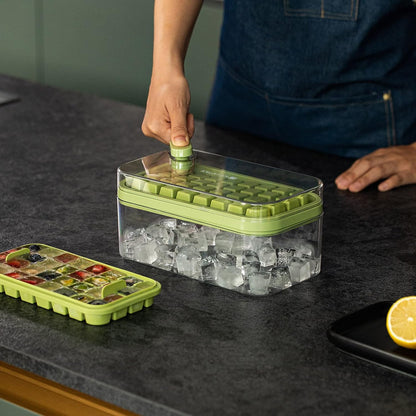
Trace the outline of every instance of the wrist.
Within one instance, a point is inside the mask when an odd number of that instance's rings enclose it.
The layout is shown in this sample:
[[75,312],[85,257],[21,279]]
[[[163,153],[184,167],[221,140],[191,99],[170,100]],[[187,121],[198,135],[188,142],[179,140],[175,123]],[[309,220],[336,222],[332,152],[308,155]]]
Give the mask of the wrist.
[[167,76],[172,77],[184,77],[184,61],[180,54],[174,54],[162,53],[160,54],[155,54],[153,59],[152,78],[166,78]]

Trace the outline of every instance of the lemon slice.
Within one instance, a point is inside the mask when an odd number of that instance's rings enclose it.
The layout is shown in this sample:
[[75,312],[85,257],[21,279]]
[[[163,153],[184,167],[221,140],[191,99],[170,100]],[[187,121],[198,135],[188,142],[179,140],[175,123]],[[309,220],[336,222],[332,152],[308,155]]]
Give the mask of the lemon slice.
[[403,347],[411,349],[416,349],[416,296],[407,296],[409,297],[404,297],[396,301],[391,307],[387,315],[386,324],[387,330],[390,336],[395,343]]

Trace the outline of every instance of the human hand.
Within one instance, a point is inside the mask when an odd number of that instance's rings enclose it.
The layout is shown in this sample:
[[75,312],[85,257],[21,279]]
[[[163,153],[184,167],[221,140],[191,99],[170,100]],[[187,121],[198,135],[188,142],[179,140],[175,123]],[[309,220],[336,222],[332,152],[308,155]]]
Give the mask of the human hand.
[[394,146],[385,148],[381,148],[359,159],[353,163],[351,167],[336,178],[335,182],[338,188],[342,190],[348,190],[352,192],[358,192],[374,182],[385,179],[378,186],[378,191],[387,191],[400,186],[408,184],[416,183],[416,142],[409,145]]
[[190,97],[190,92],[188,83],[184,76],[168,77],[165,79],[152,79],[149,91],[145,114],[142,125],[142,131],[147,136],[155,138],[160,141],[167,144],[171,141],[178,146],[183,146],[187,145],[194,132],[194,119],[193,115],[189,113]]

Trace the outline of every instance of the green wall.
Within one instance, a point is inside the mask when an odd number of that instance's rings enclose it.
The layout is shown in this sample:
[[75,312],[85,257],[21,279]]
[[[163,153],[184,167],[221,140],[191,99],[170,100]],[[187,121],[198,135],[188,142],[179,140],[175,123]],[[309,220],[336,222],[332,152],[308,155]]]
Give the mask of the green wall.
[[[95,94],[144,106],[151,74],[153,25],[153,0],[0,0],[0,72],[67,89]],[[217,56],[222,13],[221,2],[205,1],[192,38],[186,62],[186,72],[192,93],[191,111],[199,118],[203,119],[214,75]]]

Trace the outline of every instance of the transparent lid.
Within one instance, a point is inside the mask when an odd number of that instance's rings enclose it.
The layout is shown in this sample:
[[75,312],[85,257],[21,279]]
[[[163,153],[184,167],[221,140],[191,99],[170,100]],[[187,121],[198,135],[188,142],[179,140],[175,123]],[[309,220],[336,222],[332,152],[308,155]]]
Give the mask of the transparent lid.
[[254,234],[261,233],[266,219],[267,233],[281,232],[280,227],[272,223],[291,215],[299,214],[290,226],[293,227],[302,222],[309,222],[322,212],[322,182],[317,178],[289,171],[195,150],[191,153],[185,152],[172,154],[168,151],[163,151],[123,164],[118,171],[119,199],[127,205],[136,205],[140,208],[211,226],[236,232]]

